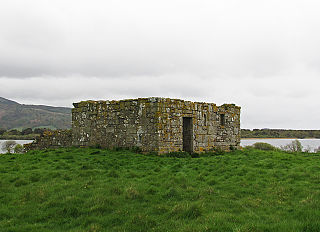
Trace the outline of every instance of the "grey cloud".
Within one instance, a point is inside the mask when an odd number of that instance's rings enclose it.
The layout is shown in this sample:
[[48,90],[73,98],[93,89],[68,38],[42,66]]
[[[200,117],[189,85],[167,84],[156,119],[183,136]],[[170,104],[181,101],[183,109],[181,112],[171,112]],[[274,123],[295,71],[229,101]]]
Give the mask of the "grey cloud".
[[[90,1],[82,0],[34,0],[30,1],[18,0],[2,0],[0,11],[0,95],[25,103],[71,106],[72,102],[88,99],[115,99],[152,96],[176,97],[192,100],[214,102],[218,104],[233,102],[242,106],[242,127],[318,128],[317,119],[319,104],[314,100],[320,97],[318,93],[319,78],[320,44],[319,18],[320,2],[315,0],[269,1],[212,1],[208,0],[200,1],[166,0],[160,1],[140,0],[134,1],[124,0],[110,1],[94,0]],[[305,114],[311,111],[316,112],[305,121]]]
[[[6,1],[0,15],[1,26],[5,28],[0,37],[0,47],[3,51],[0,55],[0,65],[5,68],[0,70],[0,76],[27,77],[43,75],[65,75],[76,74],[88,76],[99,76],[107,78],[111,76],[146,75],[159,75],[177,72],[186,72],[212,78],[222,76],[242,78],[247,75],[258,77],[265,77],[278,74],[298,62],[306,62],[311,65],[318,62],[318,56],[314,56],[307,43],[310,37],[319,36],[314,24],[309,24],[314,18],[297,16],[295,11],[283,8],[288,2],[279,5],[272,1],[262,7],[250,1],[230,4],[207,1],[197,4],[193,1],[181,5],[181,1],[157,3],[150,1],[140,1],[134,4],[128,1],[110,2],[95,1],[91,2],[83,1],[33,1],[23,5],[21,1]],[[293,26],[300,20],[306,23],[308,27],[298,24],[299,31]],[[299,6],[302,1],[290,1],[291,5]],[[312,2],[307,8],[309,10],[316,3]],[[319,46],[312,48],[319,51]]]

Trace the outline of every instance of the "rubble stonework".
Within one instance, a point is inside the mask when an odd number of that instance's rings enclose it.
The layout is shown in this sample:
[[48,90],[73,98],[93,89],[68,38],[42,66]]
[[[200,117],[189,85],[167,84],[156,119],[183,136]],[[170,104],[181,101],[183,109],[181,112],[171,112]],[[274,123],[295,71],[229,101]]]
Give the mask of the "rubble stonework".
[[72,134],[71,130],[57,130],[53,131],[46,131],[40,136],[36,138],[33,142],[28,144],[24,144],[24,149],[27,151],[37,149],[57,148],[62,147],[71,147],[72,145]]
[[[193,102],[176,99],[162,98],[138,98],[138,99],[114,101],[85,101],[78,103],[74,103],[74,107],[72,110],[72,131],[73,135],[72,142],[73,146],[94,146],[98,145],[105,148],[110,148],[121,147],[125,148],[134,147],[139,147],[144,151],[162,153],[187,150],[189,152],[201,152],[208,151],[218,148],[225,150],[232,148],[239,148],[240,144],[240,107],[231,104],[227,104],[220,106],[210,103]],[[183,124],[188,122],[188,117],[190,124],[188,133],[183,131],[187,126]],[[189,136],[190,139],[183,138]]]
[[155,152],[159,154],[178,151],[199,152],[199,153],[216,149],[228,150],[240,147],[240,107],[230,104],[225,104],[221,106],[212,103],[194,102],[176,99],[162,98],[140,98],[134,99],[115,101],[84,101],[73,104],[72,115],[72,131],[55,131],[36,139],[34,143],[27,145],[26,150],[76,146],[84,147],[97,146],[104,148],[127,148],[138,147],[145,152]]

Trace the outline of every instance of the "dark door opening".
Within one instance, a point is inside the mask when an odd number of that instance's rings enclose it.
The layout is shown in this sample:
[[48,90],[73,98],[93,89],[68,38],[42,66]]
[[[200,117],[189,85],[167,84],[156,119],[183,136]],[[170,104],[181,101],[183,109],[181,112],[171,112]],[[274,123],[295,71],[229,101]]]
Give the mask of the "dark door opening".
[[192,118],[190,117],[183,117],[183,151],[190,153],[194,152],[193,151],[193,127]]

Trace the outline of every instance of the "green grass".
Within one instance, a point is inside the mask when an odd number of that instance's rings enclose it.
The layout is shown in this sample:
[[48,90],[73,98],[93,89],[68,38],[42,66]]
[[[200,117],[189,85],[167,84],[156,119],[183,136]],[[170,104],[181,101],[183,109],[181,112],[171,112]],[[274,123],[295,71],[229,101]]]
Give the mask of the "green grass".
[[91,149],[70,148],[57,150],[35,151],[24,154],[0,154],[0,231],[156,231],[291,231],[320,231],[320,154],[291,154],[275,151],[243,150],[222,155],[197,158],[182,158],[151,156],[137,154],[127,151],[114,151]]

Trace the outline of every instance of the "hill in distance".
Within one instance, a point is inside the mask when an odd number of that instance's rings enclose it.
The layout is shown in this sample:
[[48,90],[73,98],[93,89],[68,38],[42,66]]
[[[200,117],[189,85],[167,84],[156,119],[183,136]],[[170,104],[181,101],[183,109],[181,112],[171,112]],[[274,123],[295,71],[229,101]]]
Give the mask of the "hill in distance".
[[20,104],[14,101],[10,100],[0,97],[0,127],[7,130],[12,129],[17,129],[34,128],[38,127],[56,129],[66,129],[71,128],[71,108],[63,107],[56,107],[41,105],[30,105]]

